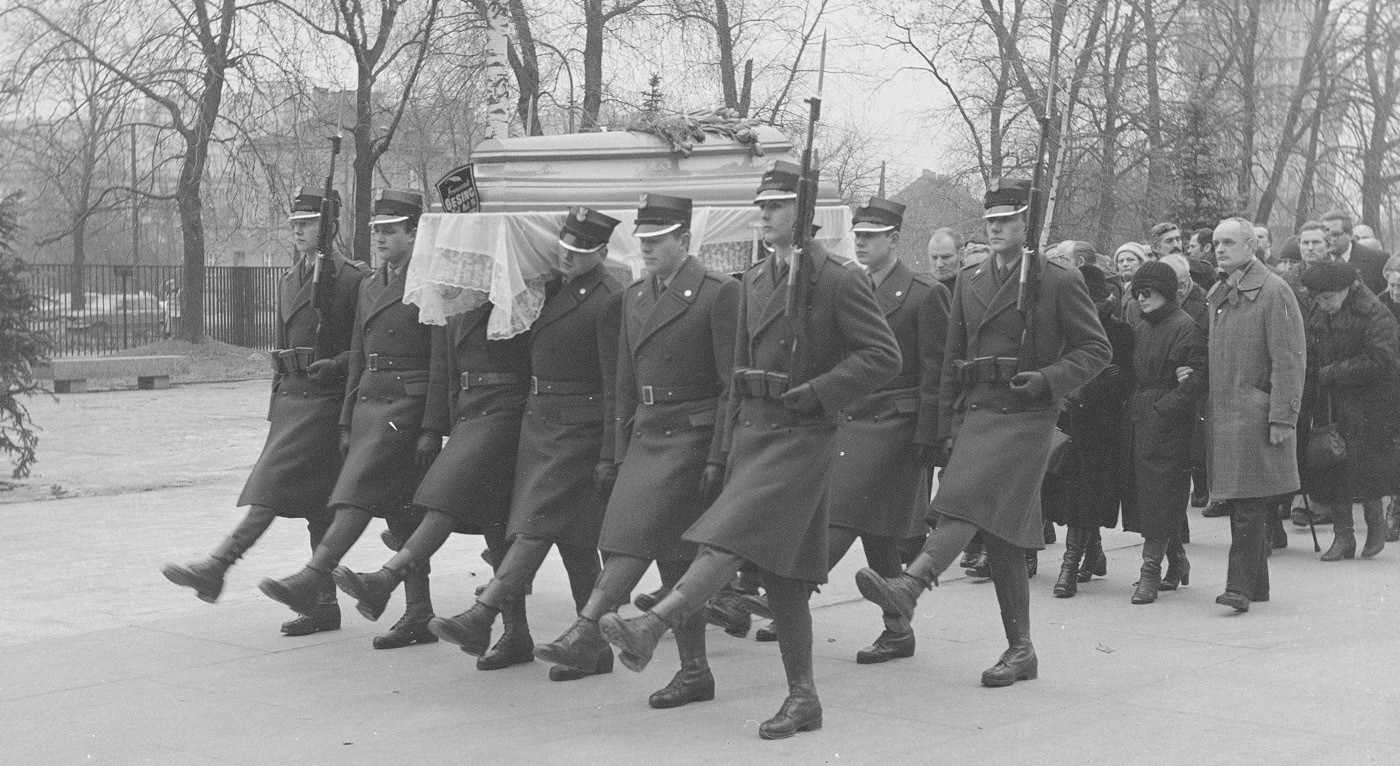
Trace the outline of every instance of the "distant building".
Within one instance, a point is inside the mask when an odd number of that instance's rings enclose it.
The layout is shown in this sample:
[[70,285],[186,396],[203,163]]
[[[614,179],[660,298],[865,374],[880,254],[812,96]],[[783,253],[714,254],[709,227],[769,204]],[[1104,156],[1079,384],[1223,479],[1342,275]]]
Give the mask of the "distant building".
[[979,235],[982,231],[982,206],[979,193],[974,195],[961,181],[926,170],[919,178],[892,196],[892,200],[906,206],[901,238],[896,248],[897,255],[916,271],[930,272],[931,268],[927,261],[926,248],[932,232],[940,227],[952,227],[965,238]]

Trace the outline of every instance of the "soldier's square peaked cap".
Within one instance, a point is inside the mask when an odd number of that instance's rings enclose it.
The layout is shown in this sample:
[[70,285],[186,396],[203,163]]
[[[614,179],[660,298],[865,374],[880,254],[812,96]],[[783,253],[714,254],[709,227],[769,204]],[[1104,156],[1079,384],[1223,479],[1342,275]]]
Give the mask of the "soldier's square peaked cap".
[[754,200],[755,204],[766,201],[797,199],[801,178],[801,168],[797,164],[780,160],[774,160],[769,163],[762,177]]
[[424,202],[423,195],[416,192],[381,189],[377,193],[373,202],[370,226],[376,226],[397,223],[420,217],[423,212]]
[[607,245],[613,231],[618,224],[618,220],[587,207],[577,206],[569,210],[559,234],[559,243],[565,248],[573,252],[586,253],[594,252]]
[[1016,215],[1024,212],[1028,209],[1032,194],[1031,182],[1026,179],[1006,179],[998,178],[991,181],[984,196],[984,219]]
[[852,230],[856,232],[865,232],[876,233],[887,232],[898,229],[902,226],[903,216],[906,206],[895,202],[877,197],[872,197],[854,212]]
[[[288,220],[293,221],[319,218],[324,195],[323,188],[314,186],[302,186],[292,201],[292,205]],[[340,196],[338,192],[333,190],[331,196],[332,208],[338,216],[340,206]]]
[[645,238],[661,236],[683,228],[687,228],[691,225],[693,203],[692,199],[644,192],[640,197],[634,234],[639,238]]

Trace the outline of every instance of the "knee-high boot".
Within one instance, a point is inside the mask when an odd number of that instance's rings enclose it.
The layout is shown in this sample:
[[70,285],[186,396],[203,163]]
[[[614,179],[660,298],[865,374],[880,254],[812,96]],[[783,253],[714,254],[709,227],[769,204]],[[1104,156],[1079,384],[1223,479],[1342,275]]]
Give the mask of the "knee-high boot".
[[1085,551],[1082,563],[1079,569],[1078,581],[1081,583],[1088,582],[1095,576],[1104,577],[1107,572],[1107,560],[1102,544],[1101,530],[1097,527],[1089,528],[1090,536],[1085,546]]
[[1092,529],[1085,527],[1071,526],[1067,528],[1065,540],[1065,550],[1061,570],[1053,591],[1054,596],[1058,598],[1070,598],[1076,595],[1081,561],[1085,553],[1085,547],[1092,535]]
[[162,569],[162,574],[172,583],[194,589],[198,598],[208,603],[215,603],[221,594],[224,584],[224,576],[228,569],[251,548],[276,518],[276,512],[268,507],[254,504],[232,532],[207,558],[184,565],[166,564]]
[[803,583],[775,576],[765,576],[770,603],[779,629],[779,644],[788,686],[788,694],[777,714],[760,725],[758,734],[765,739],[789,738],[799,732],[821,729],[822,723],[822,707],[816,691],[812,657],[812,625],[808,601],[810,593],[807,586]]
[[1143,561],[1141,567],[1139,580],[1135,591],[1131,598],[1131,603],[1140,605],[1152,603],[1156,600],[1161,582],[1161,565],[1167,549],[1168,541],[1164,538],[1147,538],[1144,543],[1142,555]]
[[1342,501],[1333,510],[1334,538],[1328,550],[1320,556],[1321,561],[1329,562],[1354,558],[1356,551],[1356,542],[1354,532],[1354,513],[1349,501]]
[[1038,674],[1038,661],[1030,637],[1029,583],[1024,564],[1023,550],[992,535],[987,535],[989,563],[1009,647],[994,666],[983,672],[981,680],[984,686],[993,687],[1009,686],[1020,680],[1034,680]]
[[1159,587],[1160,591],[1172,591],[1177,590],[1179,586],[1189,585],[1190,564],[1181,538],[1172,538],[1168,543],[1166,551],[1167,568]]

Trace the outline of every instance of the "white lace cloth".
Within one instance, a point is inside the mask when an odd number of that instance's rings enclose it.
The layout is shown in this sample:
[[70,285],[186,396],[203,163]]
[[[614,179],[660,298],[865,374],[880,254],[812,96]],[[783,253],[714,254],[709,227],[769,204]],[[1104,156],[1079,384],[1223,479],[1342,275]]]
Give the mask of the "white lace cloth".
[[[413,257],[407,274],[404,302],[418,306],[421,323],[443,326],[450,315],[473,310],[489,299],[494,305],[487,329],[490,339],[508,339],[528,329],[540,313],[544,298],[544,284],[557,262],[559,248],[557,236],[566,213],[558,212],[442,214],[424,214],[420,220]],[[753,207],[701,207],[692,212],[692,254],[709,245],[755,242],[759,212]],[[821,226],[817,239],[830,253],[853,260],[850,210],[842,205],[816,209],[815,223]],[[609,257],[630,266],[634,275],[641,275],[641,264],[638,240],[632,235],[636,209],[600,211],[621,221],[609,242]]]

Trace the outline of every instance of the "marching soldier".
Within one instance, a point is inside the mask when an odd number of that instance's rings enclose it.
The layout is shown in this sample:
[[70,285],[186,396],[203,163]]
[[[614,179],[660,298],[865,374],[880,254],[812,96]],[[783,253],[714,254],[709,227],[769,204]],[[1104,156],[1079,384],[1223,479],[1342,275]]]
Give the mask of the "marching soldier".
[[[841,410],[827,489],[829,514],[828,568],[834,568],[859,536],[870,568],[889,578],[901,574],[900,542],[927,533],[928,489],[938,441],[938,392],[949,311],[949,291],[930,276],[915,273],[894,254],[903,221],[904,205],[874,197],[853,215],[856,257],[866,268],[878,303],[900,347],[902,367],[899,375],[876,391]],[[871,664],[914,655],[915,639],[911,626],[896,614],[886,614],[886,627],[873,644],[855,655],[859,664]]]
[[[318,187],[303,186],[293,201],[289,220],[298,261],[278,282],[277,348],[271,353],[274,373],[268,419],[271,423],[265,446],[239,498],[238,506],[250,506],[247,514],[208,558],[187,565],[167,564],[161,571],[172,583],[193,588],[200,599],[213,604],[223,589],[225,572],[259,539],[277,516],[306,519],[313,552],[320,543],[333,518],[326,504],[342,465],[337,424],[343,401],[354,315],[360,282],[368,271],[361,263],[348,260],[326,242],[320,276],[329,295],[328,307],[319,313],[313,303],[315,263],[322,246],[318,238],[324,190]],[[321,589],[308,613],[282,624],[282,632],[291,637],[340,628],[340,614],[333,589]],[[332,217],[339,216],[339,194],[332,194]],[[328,240],[333,240],[336,226],[331,222]]]
[[[265,579],[259,586],[264,594],[304,615],[314,607],[316,594],[333,585],[331,572],[375,516],[387,519],[391,534],[400,540],[409,538],[419,518],[408,510],[420,477],[441,449],[442,435],[448,430],[445,398],[428,396],[432,329],[418,321],[418,308],[401,300],[424,201],[419,193],[381,190],[374,203],[371,224],[381,265],[361,283],[352,340],[345,399],[340,418],[340,447],[346,458],[328,505],[335,511],[335,520],[303,570],[281,580]],[[431,613],[426,564],[413,570],[415,617]],[[402,629],[376,639],[377,649],[407,645]]]
[[[721,490],[724,470],[723,437],[724,393],[731,378],[740,284],[728,275],[706,270],[690,253],[692,200],[645,193],[636,220],[646,274],[624,292],[616,387],[616,452],[619,475],[607,509],[599,545],[606,559],[602,574],[573,626],[556,641],[535,648],[537,658],[586,671],[607,646],[599,630],[598,619],[622,605],[654,559],[666,589],[672,588],[694,556],[695,546],[680,537]],[[714,680],[706,660],[704,617],[697,612],[675,630],[682,667],[669,685],[649,697],[652,708],[668,708],[714,698]]]
[[[735,346],[735,377],[729,393],[727,423],[731,425],[728,480],[721,494],[683,538],[700,546],[695,560],[670,592],[641,617],[625,620],[608,613],[599,622],[605,639],[620,650],[623,663],[637,672],[646,666],[662,634],[680,627],[730,580],[746,560],[762,568],[770,607],[776,619],[789,693],[778,714],[760,725],[761,738],[783,738],[822,727],[822,711],[813,679],[811,618],[807,603],[813,584],[825,582],[828,523],[824,494],[833,453],[837,413],[890,381],[900,369],[899,349],[863,272],[854,264],[843,264],[813,244],[800,253],[794,247],[800,167],[777,161],[764,174],[754,203],[759,206],[764,242],[774,250],[771,256],[745,273]],[[796,256],[804,260],[798,272],[810,287],[807,326],[796,329],[787,313],[788,273]],[[800,329],[810,338],[802,369],[789,369],[791,343]]]
[[[559,235],[561,278],[547,285],[545,303],[532,328],[530,351],[533,378],[520,434],[508,532],[511,542],[503,559],[497,562],[495,575],[468,610],[452,618],[434,618],[428,626],[434,634],[478,658],[486,652],[496,614],[520,608],[529,585],[552,545],[557,545],[566,568],[577,610],[583,610],[601,570],[596,548],[607,494],[615,480],[613,403],[618,344],[621,285],[609,276],[602,263],[617,220],[583,206],[570,210]],[[605,645],[590,659],[551,668],[550,678],[559,682],[612,671],[613,655]]]
[[[494,305],[487,302],[477,308],[448,318],[446,328],[434,331],[429,395],[447,397],[453,417],[451,437],[420,483],[413,504],[426,515],[412,535],[378,572],[360,575],[341,565],[332,573],[339,588],[358,600],[357,608],[367,619],[377,619],[400,582],[404,583],[408,611],[395,629],[410,643],[433,643],[439,639],[427,628],[432,606],[415,593],[417,579],[409,575],[414,565],[426,564],[454,531],[484,535],[493,562],[503,561],[507,547],[505,538],[521,421],[529,391],[529,332],[502,340],[488,340],[487,325]],[[479,670],[494,670],[533,660],[533,646],[521,601],[513,602],[503,615],[505,629],[499,642],[476,662]]]
[[865,567],[855,576],[862,595],[887,611],[911,620],[917,599],[962,551],[975,532],[982,529],[1009,648],[994,666],[982,674],[982,683],[991,688],[1037,677],[1038,665],[1029,630],[1029,591],[1024,549],[1044,548],[1039,492],[1050,457],[1056,422],[1065,397],[1095,377],[1110,361],[1112,351],[1079,271],[1037,257],[1030,274],[1041,274],[1027,289],[1039,298],[1022,313],[1018,311],[1019,275],[1026,242],[1026,212],[1032,202],[1030,182],[995,180],[984,197],[986,227],[994,258],[963,268],[956,281],[941,384],[939,427],[943,450],[952,451],[931,508],[942,517],[921,552],[901,575],[891,578]]

